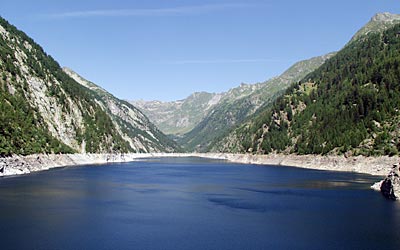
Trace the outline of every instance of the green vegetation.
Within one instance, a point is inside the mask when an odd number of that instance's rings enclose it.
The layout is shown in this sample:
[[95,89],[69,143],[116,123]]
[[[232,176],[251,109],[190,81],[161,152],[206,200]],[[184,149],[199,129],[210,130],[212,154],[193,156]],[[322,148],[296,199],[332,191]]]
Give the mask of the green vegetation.
[[223,101],[216,106],[196,127],[182,137],[178,139],[178,143],[184,147],[188,151],[194,151],[203,152],[208,151],[211,142],[212,142],[217,138],[222,137],[231,127],[244,121],[254,110],[254,104],[248,96],[230,102],[228,101]]
[[185,151],[195,151],[202,152],[207,151],[228,134],[232,128],[248,120],[273,101],[294,81],[299,81],[306,75],[320,66],[324,61],[333,56],[334,52],[326,55],[305,60],[296,63],[281,75],[262,83],[252,84],[243,84],[224,93],[216,94],[204,93],[206,92],[195,93],[183,100],[174,102],[160,102],[156,101],[150,102],[138,101],[132,103],[139,107],[163,132],[167,133],[179,143],[183,147]]
[[352,152],[353,154],[372,155],[391,155],[398,154],[400,147],[399,132],[400,112],[400,25],[396,25],[383,33],[372,33],[350,43],[336,55],[319,68],[304,78],[301,82],[293,84],[288,90],[269,107],[247,125],[242,126],[235,131],[234,136],[247,139],[240,142],[239,148],[244,151],[268,153],[273,151],[278,152],[305,154],[320,154]]
[[13,95],[9,94],[4,80],[0,80],[0,156],[8,156],[12,154],[28,155],[34,153],[72,153],[75,151],[48,134],[45,124],[41,122],[37,111],[31,108],[29,104],[26,101],[25,97],[18,94]]

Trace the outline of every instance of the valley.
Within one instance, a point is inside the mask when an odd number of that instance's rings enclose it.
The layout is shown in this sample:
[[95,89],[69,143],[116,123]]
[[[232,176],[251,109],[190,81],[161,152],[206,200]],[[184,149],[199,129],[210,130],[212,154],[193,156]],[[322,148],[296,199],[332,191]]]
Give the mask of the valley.
[[[85,79],[70,68],[62,67],[33,40],[4,19],[0,19],[1,68],[0,91],[1,96],[0,109],[1,122],[0,153],[5,160],[0,165],[3,175],[25,173],[59,166],[134,160],[137,153],[151,155],[175,153],[175,156],[186,157],[182,152],[210,158],[216,157],[239,162],[301,166],[308,166],[318,170],[322,164],[329,170],[342,170],[385,175],[398,160],[400,148],[400,91],[399,87],[400,77],[400,14],[378,13],[339,51],[297,62],[277,77],[255,84],[242,84],[225,92],[218,93],[196,92],[185,99],[171,102],[137,100],[128,102],[117,98],[98,85]],[[74,161],[70,156],[58,158],[51,156],[58,154],[89,154],[81,160]],[[377,162],[380,157],[393,157],[383,161],[387,166],[383,169]],[[365,172],[354,166],[355,162],[366,165]],[[43,157],[48,163],[41,166]],[[275,162],[275,155],[282,161]],[[368,162],[376,165],[369,168]]]
[[[170,135],[187,152],[221,152],[266,154],[270,153],[301,154],[342,154],[371,156],[376,155],[398,155],[400,148],[399,135],[398,92],[397,88],[399,80],[397,46],[399,15],[387,13],[381,13],[376,15],[352,37],[350,41],[340,51],[298,62],[279,76],[261,83],[251,84],[243,84],[226,92],[217,94],[205,93],[197,93],[181,101],[165,103],[157,101],[147,102],[143,101],[133,102],[143,112],[165,133]],[[177,132],[170,127],[180,127],[182,124],[191,124]],[[371,98],[374,91],[378,92],[378,97]],[[172,116],[165,115],[167,109]],[[200,108],[201,112],[192,107]],[[306,123],[313,121],[311,126]]]
[[148,1],[28,1],[15,0],[2,2],[0,22],[0,219],[1,249],[14,250],[49,249],[72,250],[146,249],[150,250],[315,249],[400,249],[400,13],[400,7],[396,1],[267,1],[262,0]]

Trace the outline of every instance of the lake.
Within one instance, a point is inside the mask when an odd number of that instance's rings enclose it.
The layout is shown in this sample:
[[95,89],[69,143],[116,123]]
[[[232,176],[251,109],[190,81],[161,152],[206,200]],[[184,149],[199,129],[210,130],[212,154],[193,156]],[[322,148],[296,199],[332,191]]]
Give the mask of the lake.
[[277,166],[261,166],[236,164],[197,158],[162,158],[156,159],[146,159],[129,163],[61,168],[28,175],[0,179],[0,223],[1,249],[158,249],[346,249],[400,249],[400,202],[389,201],[368,187],[381,178],[362,174],[323,171]]

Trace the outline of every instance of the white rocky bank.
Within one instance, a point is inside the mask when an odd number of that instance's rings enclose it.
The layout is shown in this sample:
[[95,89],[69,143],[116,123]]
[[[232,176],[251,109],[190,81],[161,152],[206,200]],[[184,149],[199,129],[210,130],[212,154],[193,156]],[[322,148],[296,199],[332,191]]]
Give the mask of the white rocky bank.
[[0,158],[0,176],[22,174],[59,167],[92,164],[103,164],[115,162],[125,162],[134,161],[140,158],[165,157],[199,157],[224,160],[237,163],[265,165],[289,166],[312,169],[338,171],[354,172],[382,176],[387,176],[392,169],[392,166],[400,161],[400,157],[390,157],[386,156],[374,157],[367,157],[359,156],[355,157],[333,156],[297,155],[285,155],[279,154],[261,155],[239,154],[211,153],[131,153],[127,154],[37,154],[26,156],[16,156]]
[[[367,157],[359,156],[355,157],[333,156],[297,155],[285,155],[279,154],[261,155],[239,154],[209,153],[156,153],[136,154],[133,153],[129,154],[52,154],[48,155],[42,154],[38,154],[26,156],[16,156],[0,158],[0,176],[16,175],[45,170],[58,167],[94,164],[103,164],[115,162],[127,162],[134,161],[140,158],[165,157],[199,157],[224,160],[231,162],[247,164],[290,166],[311,169],[337,171],[355,172],[385,177],[388,176],[385,180],[371,186],[373,189],[381,191],[382,183],[388,183],[389,176],[392,184],[398,183],[393,178],[398,178],[400,174],[396,167],[392,167],[400,162],[400,157],[390,157],[386,156],[374,157]],[[398,190],[391,190],[391,198],[395,199],[400,197],[400,185]]]
[[151,154],[33,154],[35,155],[21,156],[15,156],[0,158],[0,176],[19,175],[34,172],[46,170],[53,168],[69,166],[73,166],[95,164],[103,164],[115,162],[126,162],[133,161],[138,158],[149,157],[155,157]]

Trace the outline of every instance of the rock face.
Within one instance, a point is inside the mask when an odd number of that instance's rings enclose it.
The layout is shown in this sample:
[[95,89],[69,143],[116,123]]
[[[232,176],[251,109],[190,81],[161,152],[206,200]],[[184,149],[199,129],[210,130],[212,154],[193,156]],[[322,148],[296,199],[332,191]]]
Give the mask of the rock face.
[[386,197],[393,200],[398,200],[400,197],[400,171],[399,164],[395,164],[392,169],[388,176],[383,180],[381,185],[380,188],[382,194]]
[[157,126],[163,133],[177,136],[185,134],[195,127],[206,115],[223,97],[225,93],[218,94],[203,92],[197,92],[182,100],[166,102],[158,101],[147,101],[141,100],[135,101],[131,101],[132,104],[137,107],[148,116],[150,120],[157,125]]

